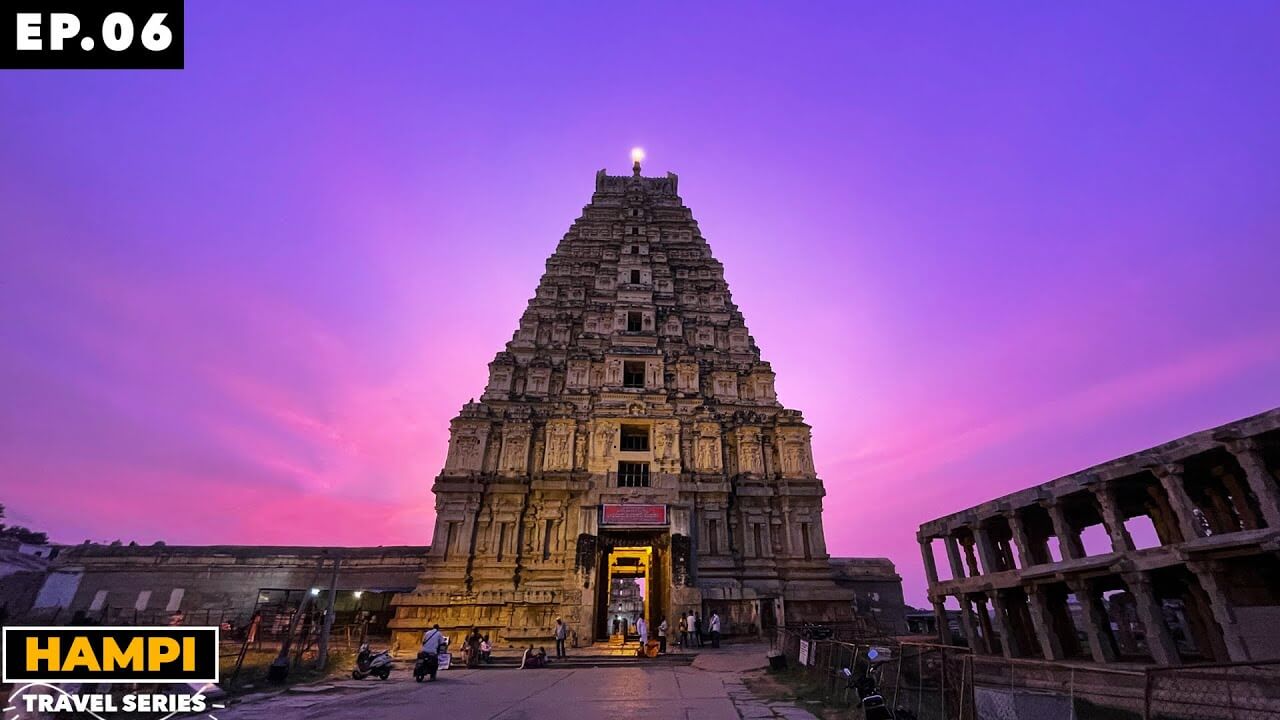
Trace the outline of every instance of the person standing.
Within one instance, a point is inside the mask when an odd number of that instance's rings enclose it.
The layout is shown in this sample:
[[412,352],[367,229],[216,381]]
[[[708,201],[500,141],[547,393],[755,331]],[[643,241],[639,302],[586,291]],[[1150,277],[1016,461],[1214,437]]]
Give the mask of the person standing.
[[567,626],[561,618],[557,618],[554,634],[556,649],[556,658],[563,658],[567,656],[565,646],[567,635]]
[[695,621],[695,631],[697,646],[701,648],[703,645],[703,632],[704,628],[703,621],[700,614],[697,614]]
[[465,642],[465,665],[469,668],[475,668],[480,666],[482,636],[477,628],[473,628],[472,632],[467,638]]
[[669,627],[667,620],[664,617],[658,628],[659,650],[659,654],[666,654],[667,650],[667,635]]
[[709,620],[709,627],[713,648],[720,648],[721,620],[718,613],[713,612]]
[[694,639],[696,628],[696,622],[694,613],[691,610],[684,621],[684,645],[686,649],[694,647]]
[[637,620],[636,625],[637,632],[639,636],[640,652],[640,656],[647,656],[648,625],[643,616]]

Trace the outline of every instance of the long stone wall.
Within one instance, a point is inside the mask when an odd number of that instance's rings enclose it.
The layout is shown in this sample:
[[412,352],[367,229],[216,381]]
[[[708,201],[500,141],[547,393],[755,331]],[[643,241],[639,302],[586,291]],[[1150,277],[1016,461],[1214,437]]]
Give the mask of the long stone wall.
[[350,605],[355,593],[395,593],[413,588],[429,549],[425,546],[354,548],[242,546],[121,546],[83,545],[64,548],[52,565],[27,619],[60,622],[156,622],[181,611],[190,621],[226,621],[238,626],[247,623],[263,591],[287,591],[299,595],[314,588],[327,592],[336,574],[338,595]]

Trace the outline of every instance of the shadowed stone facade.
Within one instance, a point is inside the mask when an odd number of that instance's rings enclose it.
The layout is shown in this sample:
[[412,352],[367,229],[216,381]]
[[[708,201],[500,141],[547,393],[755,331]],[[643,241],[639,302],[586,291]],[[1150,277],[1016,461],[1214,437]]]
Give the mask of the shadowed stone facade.
[[852,592],[834,584],[822,527],[823,484],[814,471],[808,427],[799,411],[783,408],[775,394],[774,379],[729,292],[722,268],[677,192],[677,176],[641,177],[638,162],[631,177],[598,173],[591,202],[560,241],[512,339],[489,365],[489,381],[479,401],[468,402],[452,422],[446,465],[434,483],[437,516],[431,550],[418,589],[396,598],[397,616],[392,622],[401,647],[411,647],[432,622],[455,631],[478,627],[502,643],[548,638],[556,617],[564,617],[580,643],[607,636],[608,578],[644,577],[651,625],[686,612],[720,612],[728,632],[743,632],[784,622],[850,619]]

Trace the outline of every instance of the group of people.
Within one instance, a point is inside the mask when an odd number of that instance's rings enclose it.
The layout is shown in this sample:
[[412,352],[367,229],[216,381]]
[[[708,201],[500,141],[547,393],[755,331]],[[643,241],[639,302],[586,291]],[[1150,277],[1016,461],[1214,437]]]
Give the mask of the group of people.
[[716,612],[712,613],[706,625],[706,633],[701,615],[691,611],[685,617],[681,618],[681,635],[679,643],[682,648],[703,647],[705,638],[709,637],[713,648],[720,648],[721,624],[720,616]]
[[[712,612],[707,624],[707,634],[703,632],[703,620],[699,614],[689,610],[688,616],[681,616],[678,620],[680,635],[678,645],[683,648],[703,647],[703,638],[709,635],[712,648],[720,648],[721,620],[718,613]],[[667,653],[667,641],[670,627],[665,617],[657,627],[658,653],[663,654]],[[647,654],[649,625],[642,616],[636,623],[636,627],[640,642],[640,654]]]
[[[677,623],[680,633],[678,645],[683,648],[703,647],[704,637],[709,636],[712,648],[720,648],[721,620],[718,614],[713,612],[708,620],[705,634],[702,616],[690,610],[687,615],[679,617]],[[474,628],[463,643],[463,654],[466,667],[471,668],[492,662],[491,657],[492,646],[488,635],[480,632],[478,628]],[[546,648],[539,648],[536,652],[531,644],[522,656],[521,669],[543,667],[548,664]],[[440,652],[443,637],[438,625],[434,626],[424,634],[422,652],[434,656]],[[568,627],[562,618],[557,618],[553,632],[557,658],[567,657],[566,644],[568,637]],[[649,623],[642,617],[635,623],[640,642],[640,654],[649,656]],[[663,654],[667,653],[667,641],[670,630],[669,622],[664,618],[657,627],[657,653]]]
[[468,636],[463,647],[465,665],[469,668],[479,667],[481,663],[487,664],[491,662],[491,643],[487,634],[482,635],[478,628],[474,628]]

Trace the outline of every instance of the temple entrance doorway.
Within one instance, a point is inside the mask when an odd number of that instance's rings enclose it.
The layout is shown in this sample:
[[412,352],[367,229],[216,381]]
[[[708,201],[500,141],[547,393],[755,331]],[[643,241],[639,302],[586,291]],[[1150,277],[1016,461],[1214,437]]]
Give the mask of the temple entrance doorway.
[[609,559],[609,583],[608,620],[610,637],[621,636],[626,640],[638,636],[637,623],[641,617],[649,617],[647,612],[649,581],[649,569],[652,563],[652,548],[621,547],[611,551]]
[[599,576],[596,615],[596,640],[634,640],[638,638],[637,623],[642,616],[650,626],[649,637],[655,640],[657,625],[665,615],[666,597],[662,587],[668,574],[665,568],[665,544],[660,542],[655,533],[616,532],[602,536],[603,543]]

